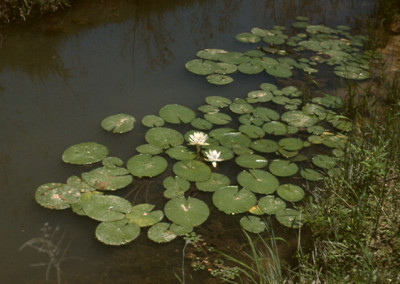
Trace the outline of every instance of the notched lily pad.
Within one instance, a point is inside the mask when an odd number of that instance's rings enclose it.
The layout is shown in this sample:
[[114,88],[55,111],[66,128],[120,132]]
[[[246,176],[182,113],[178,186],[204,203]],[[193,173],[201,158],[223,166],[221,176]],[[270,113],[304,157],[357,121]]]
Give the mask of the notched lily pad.
[[154,209],[155,205],[149,204],[140,204],[132,207],[132,209],[130,213],[126,214],[126,218],[131,221],[135,223],[140,227],[146,227],[151,226],[161,221],[164,216],[163,212],[161,210],[151,211]]
[[282,160],[276,159],[278,160],[273,160],[270,164],[269,168],[270,172],[276,176],[281,177],[286,177],[291,176],[297,173],[298,169],[298,167],[296,164],[286,160]]
[[271,194],[279,187],[279,182],[277,178],[268,172],[263,170],[256,169],[252,169],[248,171],[241,171],[237,177],[238,183],[244,188],[256,193],[265,194]]
[[134,223],[131,223],[126,219],[116,221],[108,222],[103,222],[98,225],[95,232],[96,238],[104,244],[117,246],[126,244],[132,241],[137,238],[140,233],[140,229],[138,225]]
[[173,172],[178,176],[189,181],[197,182],[198,181],[205,181],[209,179],[211,175],[211,171],[209,167],[210,166],[208,166],[202,162],[194,160],[183,160],[185,161],[180,161],[174,164],[173,168]]
[[127,200],[121,197],[112,195],[105,195],[93,194],[88,201],[82,204],[82,208],[87,216],[98,221],[114,221],[123,219],[127,213],[131,211],[132,207],[131,203]]
[[132,182],[133,178],[129,173],[127,169],[120,167],[116,167],[112,168],[108,167],[100,167],[89,172],[83,173],[82,176],[83,180],[88,184],[93,187],[100,190],[115,190],[123,188],[130,184]]
[[262,232],[266,229],[266,225],[264,221],[261,220],[261,218],[254,216],[245,216],[240,219],[240,225],[247,231],[258,234]]
[[329,170],[336,166],[336,159],[333,157],[326,155],[321,154],[314,156],[312,159],[313,164],[323,169]]
[[281,199],[272,195],[268,195],[263,197],[258,201],[258,205],[261,210],[266,213],[270,215],[274,215],[275,214],[279,211],[285,208],[286,208],[286,203]]
[[268,162],[266,158],[262,156],[254,154],[243,154],[245,155],[241,155],[236,158],[235,161],[239,166],[246,168],[251,168],[253,169],[258,168],[262,168],[266,166]]
[[239,191],[237,186],[226,186],[228,187],[223,187],[214,192],[212,199],[215,206],[221,211],[227,214],[232,214],[243,213],[249,210],[253,206],[257,203],[257,199],[255,195],[251,191],[244,189]]
[[318,181],[323,179],[323,176],[318,172],[312,169],[303,169],[305,170],[301,170],[300,173],[303,178],[310,181]]
[[173,129],[161,127],[155,127],[157,128],[152,128],[147,131],[145,135],[145,140],[150,144],[163,148],[167,148],[180,145],[184,142],[184,139],[182,135],[177,131]]
[[187,198],[183,197],[178,198],[174,198],[168,201],[165,206],[164,209],[165,214],[168,219],[177,224],[183,226],[190,226],[192,227],[201,225],[202,223],[206,221],[209,215],[209,209],[207,205],[202,201],[196,198],[190,197]]
[[175,104],[168,104],[160,109],[159,113],[160,117],[166,121],[167,122],[174,124],[185,123],[189,123],[195,118],[195,114],[194,111],[187,107],[181,105]]
[[200,75],[207,75],[212,74],[217,67],[216,63],[212,61],[208,60],[196,59],[195,59],[188,61],[185,65],[186,69],[195,74]]
[[168,163],[163,157],[157,156],[153,156],[149,154],[140,154],[134,156],[128,160],[127,164],[127,168],[133,176],[142,177],[151,177],[156,176],[164,172],[168,165]]
[[305,195],[305,194],[302,188],[296,185],[292,184],[282,184],[284,185],[280,185],[277,189],[277,194],[283,199],[290,202],[297,202],[303,199]]
[[198,182],[196,182],[196,186],[198,190],[208,192],[214,192],[220,188],[227,186],[231,183],[228,177],[222,174],[216,173],[212,173],[210,178],[206,181]]
[[164,192],[164,197],[169,198],[167,199],[176,198],[183,196],[186,191],[189,190],[190,186],[190,182],[178,176],[172,177],[171,176],[166,178],[163,181],[163,185],[166,190]]
[[178,235],[173,232],[170,228],[171,228],[171,224],[165,222],[161,222],[152,226],[148,231],[148,238],[155,242],[160,243],[164,243],[169,242],[175,239]]
[[206,80],[210,83],[216,85],[225,85],[230,83],[233,82],[233,78],[227,75],[217,74],[211,74],[206,77]]
[[209,96],[204,100],[210,105],[219,108],[227,107],[228,106],[232,103],[230,99],[220,96]]
[[158,127],[163,126],[165,122],[164,121],[161,117],[154,115],[147,115],[143,117],[142,122],[143,125],[149,127]]
[[114,133],[125,133],[131,131],[134,127],[135,119],[133,116],[126,114],[115,114],[117,115],[112,115],[104,119],[101,123],[101,127],[107,131],[111,131]]
[[304,222],[304,216],[298,211],[293,209],[287,208],[281,210],[276,213],[276,219],[282,224],[287,227],[296,229],[302,227],[302,226]]
[[70,207],[70,205],[79,201],[81,195],[78,188],[73,187],[70,185],[59,183],[47,183],[38,187],[35,193],[35,199],[37,203],[44,207],[51,209],[65,209]]
[[109,154],[108,150],[106,146],[93,142],[84,142],[86,143],[81,143],[71,146],[65,150],[62,156],[62,160],[66,163],[84,165],[88,164],[92,164],[102,160]]

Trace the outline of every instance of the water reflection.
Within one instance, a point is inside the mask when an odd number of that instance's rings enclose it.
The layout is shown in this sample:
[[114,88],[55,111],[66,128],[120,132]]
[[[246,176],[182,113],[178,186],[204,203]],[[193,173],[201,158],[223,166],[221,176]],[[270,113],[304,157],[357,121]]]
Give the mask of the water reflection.
[[[70,211],[56,212],[43,209],[34,203],[33,194],[36,187],[47,182],[64,182],[71,174],[78,174],[86,169],[70,167],[61,163],[60,156],[64,149],[73,144],[85,141],[97,141],[110,147],[112,155],[118,156],[126,160],[135,153],[134,148],[143,142],[143,129],[138,122],[134,132],[127,135],[114,136],[101,130],[98,123],[108,115],[123,112],[132,114],[139,120],[146,114],[157,113],[158,109],[168,103],[178,103],[195,108],[202,104],[206,95],[219,95],[233,97],[243,96],[266,78],[260,76],[248,77],[243,75],[231,86],[219,87],[207,85],[201,77],[195,76],[184,69],[185,62],[195,57],[197,51],[204,48],[223,48],[229,50],[237,50],[249,48],[233,39],[237,33],[248,31],[253,27],[271,27],[276,24],[290,26],[295,16],[300,15],[308,16],[312,22],[335,26],[339,24],[354,24],[354,14],[366,19],[372,11],[373,1],[359,0],[315,0],[262,1],[258,0],[146,1],[137,0],[95,1],[78,1],[73,8],[22,27],[13,27],[2,31],[4,39],[0,51],[0,125],[3,134],[0,143],[0,190],[6,198],[2,198],[0,224],[3,229],[0,244],[3,254],[9,256],[0,260],[2,279],[6,283],[26,283],[43,280],[43,273],[28,268],[35,255],[17,254],[18,248],[27,240],[37,235],[37,228],[45,222],[60,224],[69,224],[69,231],[81,239],[70,247],[71,254],[85,257],[85,267],[79,268],[70,263],[62,268],[66,272],[86,273],[92,276],[104,267],[96,267],[97,260],[108,257],[115,252],[114,248],[106,248],[97,242],[93,236],[96,223],[73,215]],[[144,235],[142,240],[133,246],[139,254],[154,253],[161,248],[154,244],[148,244]],[[169,247],[162,247],[163,260],[183,247],[178,242]],[[181,258],[173,256],[169,267],[180,264]],[[147,270],[142,273],[157,280],[156,268],[152,274]],[[135,265],[146,270],[149,264],[138,261]],[[121,279],[121,283],[130,283],[128,279]]]

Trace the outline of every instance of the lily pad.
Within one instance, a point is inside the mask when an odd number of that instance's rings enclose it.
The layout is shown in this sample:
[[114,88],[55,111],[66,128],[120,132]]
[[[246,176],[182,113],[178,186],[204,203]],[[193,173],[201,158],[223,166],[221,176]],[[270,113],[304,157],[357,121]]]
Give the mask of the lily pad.
[[206,120],[201,118],[196,118],[191,121],[191,125],[195,128],[202,130],[208,130],[212,128],[213,126],[213,124]]
[[146,227],[151,226],[161,221],[164,216],[163,212],[161,210],[151,211],[154,209],[155,205],[149,204],[138,204],[140,205],[133,206],[131,212],[127,214],[126,213],[126,218],[131,221],[135,223],[140,227]]
[[272,109],[264,107],[258,107],[253,110],[253,115],[256,117],[260,118],[264,121],[266,122],[279,120],[280,118],[280,117],[279,113]]
[[203,59],[214,60],[219,60],[219,57],[221,54],[228,53],[228,51],[221,49],[205,49],[197,52],[196,55],[197,56]]
[[242,125],[240,126],[239,127],[239,131],[241,132],[250,138],[252,138],[257,139],[255,138],[261,139],[265,134],[265,133],[262,128],[252,125]]
[[168,104],[160,109],[159,113],[160,117],[166,121],[167,122],[174,124],[186,123],[190,123],[195,117],[195,115],[194,111],[187,107],[181,105],[175,104]]
[[240,225],[247,231],[258,234],[262,232],[266,229],[266,225],[264,221],[262,221],[259,217],[253,216],[245,216],[240,219]]
[[123,188],[130,184],[132,182],[133,178],[129,173],[127,169],[120,167],[108,168],[110,167],[100,167],[89,172],[83,173],[82,176],[83,180],[88,184],[93,187],[100,190],[112,190],[112,191]]
[[362,80],[370,78],[370,73],[365,69],[361,67],[349,65],[340,65],[335,67],[334,72],[337,76],[342,77],[347,79],[358,80]]
[[245,135],[239,132],[228,132],[221,135],[217,138],[221,144],[222,145],[229,148],[233,148],[233,146],[237,144],[242,146],[245,147],[249,147],[251,143],[251,139]]
[[82,204],[82,208],[87,216],[98,221],[114,221],[123,219],[127,213],[131,211],[132,207],[131,203],[127,200],[121,197],[112,195],[105,195],[93,194],[88,201]]
[[127,168],[133,176],[142,177],[153,177],[158,175],[165,171],[169,163],[162,157],[158,156],[153,156],[149,154],[140,154],[134,156],[128,160],[127,164]]
[[134,223],[131,223],[126,219],[119,220],[110,222],[103,222],[98,225],[95,232],[96,238],[104,244],[117,246],[126,244],[132,241],[137,238],[140,233],[140,229],[138,225]]
[[94,188],[89,185],[84,181],[80,178],[76,176],[72,176],[67,179],[66,183],[76,189],[81,193],[90,192],[95,190],[95,188]]
[[205,115],[204,113],[204,118],[208,121],[216,125],[224,125],[230,123],[232,119],[228,114],[222,113],[206,113]]
[[209,83],[217,85],[225,85],[230,83],[233,82],[233,78],[227,75],[217,74],[211,74],[206,77],[206,79]]
[[249,210],[253,206],[257,203],[257,199],[255,195],[251,191],[244,189],[239,191],[237,186],[227,186],[221,188],[214,192],[212,199],[215,206],[221,211],[227,214],[234,214],[243,213]]
[[222,174],[216,173],[212,173],[210,177],[207,181],[197,182],[196,181],[196,186],[198,190],[208,192],[214,192],[220,188],[227,186],[231,183],[228,177]]
[[162,118],[156,115],[147,115],[143,117],[142,122],[143,125],[149,127],[158,127],[163,126],[165,122],[164,121]]
[[175,146],[177,147],[168,148],[170,149],[166,150],[166,154],[170,157],[176,160],[192,160],[196,158],[197,156],[197,154],[192,151],[191,151],[185,146]]
[[51,209],[57,209],[59,210],[69,208],[71,204],[75,203],[79,201],[81,195],[78,188],[73,187],[70,185],[59,183],[47,183],[38,187],[35,193],[35,199],[37,203],[44,207]]
[[301,111],[289,111],[282,114],[281,119],[286,122],[290,125],[298,127],[308,127],[313,125],[317,123],[318,122],[318,118],[316,116],[312,115],[308,115]]
[[163,148],[167,148],[180,145],[184,142],[184,139],[182,135],[177,131],[173,129],[161,127],[156,127],[148,130],[145,135],[145,140],[150,144]]
[[184,196],[179,198],[174,198],[168,201],[165,206],[164,209],[165,214],[168,219],[177,224],[183,226],[191,226],[193,227],[201,225],[202,223],[206,221],[209,215],[209,209],[207,205],[202,201],[198,199],[191,197],[185,198]]
[[144,144],[137,147],[136,146],[136,151],[137,151],[142,154],[148,154],[155,155],[159,154],[163,152],[163,148],[160,147],[155,145],[149,144]]
[[209,96],[204,100],[210,105],[219,108],[223,108],[228,106],[232,103],[230,99],[228,98],[223,97],[219,96]]
[[277,194],[283,199],[290,202],[297,202],[303,199],[305,195],[305,194],[302,188],[296,185],[292,184],[282,184],[284,185],[280,185],[277,189]]
[[281,177],[286,177],[291,176],[297,173],[298,169],[298,167],[296,164],[286,160],[282,160],[276,159],[278,160],[273,160],[270,164],[269,168],[270,172],[276,176]]
[[267,139],[259,139],[261,140],[256,140],[251,143],[250,147],[255,150],[262,153],[273,153],[277,151],[279,147],[277,142],[273,140]]
[[235,161],[239,166],[246,168],[251,168],[253,169],[258,168],[262,168],[266,166],[268,162],[266,158],[262,156],[254,154],[243,154],[245,155],[241,155],[236,158]]
[[190,186],[190,182],[178,176],[172,177],[171,176],[166,178],[163,181],[163,185],[166,190],[164,192],[164,197],[169,198],[167,199],[176,198],[183,196],[186,191],[189,190]]
[[318,181],[323,179],[323,176],[318,172],[312,169],[305,169],[300,171],[300,175],[305,179],[311,181]]
[[302,226],[304,222],[304,215],[303,215],[298,211],[293,209],[287,208],[281,210],[276,213],[276,219],[282,224],[287,227],[296,229],[302,227]]
[[288,78],[292,76],[292,73],[289,67],[286,65],[276,64],[278,65],[269,66],[266,68],[265,69],[268,74],[275,77],[282,78]]
[[189,61],[185,64],[185,68],[191,72],[198,75],[207,75],[212,74],[217,67],[216,63],[212,61],[208,60],[196,59],[194,59]]
[[254,64],[250,62],[244,62],[246,63],[241,63],[237,68],[241,73],[246,74],[252,75],[253,74],[257,74],[261,73],[264,69],[263,66],[262,66],[258,64]]
[[197,182],[198,181],[205,181],[209,179],[211,175],[211,171],[209,167],[205,164],[202,162],[194,160],[186,160],[184,161],[180,161],[176,163],[173,167],[173,172],[178,176],[189,181]]
[[256,169],[252,169],[248,171],[241,171],[237,177],[238,183],[244,188],[256,193],[265,194],[271,194],[279,187],[279,182],[277,178],[268,172],[263,170]]
[[246,56],[242,53],[238,52],[228,52],[226,53],[220,54],[219,59],[222,62],[233,64],[237,65],[242,63],[247,62],[250,60],[250,57]]
[[288,129],[287,125],[281,122],[277,121],[270,121],[272,122],[268,122],[263,125],[263,129],[266,133],[275,135],[279,136],[280,135],[284,135],[288,133]]
[[270,215],[274,215],[275,214],[279,211],[285,208],[286,208],[286,203],[281,199],[272,195],[262,197],[258,202],[258,205],[261,210],[266,213]]
[[102,161],[103,166],[110,168],[114,168],[119,167],[123,165],[123,161],[120,159],[116,157],[107,157],[102,160]]
[[333,157],[326,155],[321,154],[314,156],[312,159],[313,164],[323,169],[329,170],[336,166],[336,159]]
[[287,151],[297,151],[303,148],[303,142],[301,139],[292,137],[287,137],[289,138],[281,138],[283,139],[279,140],[278,145]]
[[155,242],[160,243],[164,243],[169,242],[175,239],[178,235],[173,232],[170,228],[171,228],[171,224],[165,222],[161,222],[152,226],[148,231],[148,238]]
[[115,114],[117,115],[112,115],[104,119],[101,123],[101,127],[107,131],[111,131],[114,133],[125,133],[131,131],[134,127],[135,119],[133,116],[126,114]]
[[273,95],[271,92],[263,90],[255,90],[257,91],[252,91],[248,93],[248,99],[253,100],[251,101],[248,100],[248,101],[253,103],[258,102],[266,102],[270,101],[273,97]]
[[108,150],[106,146],[93,142],[84,142],[86,143],[81,143],[71,146],[65,150],[62,156],[62,160],[66,163],[83,165],[90,164],[100,161],[108,155]]
[[256,43],[260,41],[261,40],[260,37],[252,33],[244,32],[246,33],[241,33],[237,35],[236,36],[235,38],[239,41],[245,43]]
[[219,62],[215,64],[217,64],[217,68],[213,71],[215,72],[213,73],[220,74],[224,75],[233,73],[237,71],[237,66],[233,64],[227,63]]
[[253,108],[250,104],[247,103],[247,101],[240,99],[235,99],[234,101],[229,107],[231,111],[237,114],[243,114],[252,112]]

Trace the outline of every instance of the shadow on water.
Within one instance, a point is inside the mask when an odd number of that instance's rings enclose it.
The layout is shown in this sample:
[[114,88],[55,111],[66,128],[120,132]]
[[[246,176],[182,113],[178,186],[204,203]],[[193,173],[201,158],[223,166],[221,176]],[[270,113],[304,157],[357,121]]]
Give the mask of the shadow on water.
[[[135,154],[135,147],[143,143],[144,128],[138,121],[133,133],[117,136],[106,133],[99,127],[100,121],[108,115],[125,112],[134,115],[139,121],[144,115],[156,113],[164,104],[177,103],[194,108],[202,105],[206,96],[219,95],[232,98],[242,97],[261,83],[271,79],[261,75],[249,77],[238,75],[234,84],[224,87],[208,86],[202,78],[185,71],[184,63],[194,58],[197,51],[206,48],[223,48],[229,50],[242,50],[246,48],[234,38],[237,33],[248,31],[255,26],[268,28],[277,25],[290,26],[296,15],[308,16],[312,23],[334,26],[344,23],[355,28],[372,12],[373,1],[326,0],[322,1],[260,1],[256,0],[236,1],[179,1],[75,1],[72,8],[22,25],[9,27],[1,31],[0,64],[0,126],[2,130],[0,148],[1,234],[0,283],[43,283],[46,278],[46,267],[29,267],[36,262],[48,263],[48,257],[29,246],[18,252],[21,246],[33,238],[41,236],[40,228],[47,222],[54,227],[59,226],[64,233],[61,251],[68,247],[66,256],[78,257],[83,260],[63,261],[59,267],[69,283],[111,283],[159,283],[160,278],[170,284],[175,281],[172,271],[180,272],[184,240],[178,240],[165,246],[149,242],[143,231],[138,240],[123,248],[108,248],[93,239],[97,223],[75,215],[68,210],[60,212],[45,210],[35,203],[33,196],[35,189],[41,184],[49,182],[64,182],[69,176],[81,173],[85,169],[62,164],[60,154],[70,145],[85,141],[94,141],[107,145],[112,155],[126,160]],[[222,221],[210,220],[200,229],[206,238],[216,237],[209,242],[224,245],[219,241],[230,238],[234,244],[242,242],[239,229],[233,232],[229,231],[237,220],[222,218]],[[161,208],[162,204],[155,192],[162,190],[156,185],[147,197]],[[48,277],[51,283],[57,283],[57,276],[53,270]],[[146,198],[146,190],[142,191],[136,198]],[[198,277],[209,278],[207,274]]]

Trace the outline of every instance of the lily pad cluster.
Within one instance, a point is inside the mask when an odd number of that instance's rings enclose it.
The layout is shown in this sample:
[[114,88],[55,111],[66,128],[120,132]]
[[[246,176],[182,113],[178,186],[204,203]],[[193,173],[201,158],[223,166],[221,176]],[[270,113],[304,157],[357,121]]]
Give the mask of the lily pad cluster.
[[[158,243],[167,242],[191,232],[210,218],[210,206],[214,206],[220,211],[228,215],[241,214],[240,226],[251,232],[260,233],[265,230],[264,216],[272,216],[279,223],[289,228],[301,228],[305,217],[297,205],[307,194],[304,184],[321,181],[325,174],[334,175],[337,161],[347,141],[346,134],[352,127],[352,122],[336,111],[342,106],[342,99],[326,94],[303,102],[302,91],[295,86],[279,87],[270,83],[263,83],[255,90],[250,91],[245,98],[230,99],[220,96],[205,97],[205,103],[194,110],[180,104],[169,104],[161,108],[157,113],[144,116],[141,121],[143,126],[148,128],[144,136],[145,144],[136,145],[136,153],[126,161],[110,156],[107,146],[94,142],[85,142],[70,146],[62,155],[62,160],[66,163],[85,166],[86,171],[79,176],[72,176],[64,183],[47,183],[38,187],[35,194],[36,201],[44,207],[58,210],[71,208],[73,212],[100,222],[95,233],[97,239],[108,245],[122,245],[132,241],[146,230],[148,238]],[[299,18],[296,27],[306,28],[307,34],[294,38],[283,35],[284,27],[275,27],[271,30],[253,28],[251,34],[242,34],[236,39],[249,43],[265,41],[272,46],[325,38],[328,33],[332,39],[341,41],[342,36],[351,37],[344,28],[331,29],[326,27],[309,25],[305,18]],[[226,52],[222,50],[202,50],[197,55],[203,59],[186,65],[199,74],[220,74],[236,69],[241,70],[250,69],[247,65],[252,58],[270,62],[274,59],[257,50],[243,54]],[[115,194],[118,190],[135,186],[138,180],[144,181],[157,178],[164,189],[160,199],[166,202],[161,208],[153,204],[132,202]],[[136,120],[130,115],[122,114],[108,117],[101,124],[104,129],[117,133],[126,133]],[[196,196],[199,191],[211,194],[212,204],[208,204]],[[343,46],[332,42],[329,46]],[[312,147],[318,148],[318,152],[312,151]],[[298,48],[307,48],[305,43]]]
[[326,64],[334,67],[334,72],[337,76],[354,80],[362,80],[370,77],[369,68],[370,56],[369,52],[363,52],[362,48],[366,40],[365,36],[351,34],[348,26],[340,26],[333,28],[322,25],[314,25],[310,23],[307,17],[297,17],[293,25],[294,31],[293,35],[285,34],[286,27],[280,26],[275,26],[270,29],[255,27],[249,32],[244,32],[237,35],[236,39],[243,43],[256,45],[255,49],[243,52],[229,51],[222,49],[205,49],[197,52],[197,59],[193,59],[187,62],[185,68],[196,75],[204,75],[209,83],[220,85],[228,84],[234,81],[232,74],[238,72],[250,75],[264,73],[277,78],[286,78],[290,77],[299,70],[307,74],[312,74],[318,72],[319,65]]

